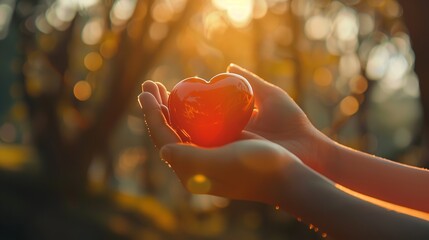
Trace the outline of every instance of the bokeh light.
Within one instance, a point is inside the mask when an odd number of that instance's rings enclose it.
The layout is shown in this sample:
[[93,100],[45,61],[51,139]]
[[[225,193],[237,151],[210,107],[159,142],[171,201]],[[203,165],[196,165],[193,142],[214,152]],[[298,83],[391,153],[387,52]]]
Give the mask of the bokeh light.
[[84,81],[80,81],[75,84],[73,90],[74,95],[76,98],[77,99],[81,101],[85,101],[89,99],[90,98],[92,94],[92,90],[91,86],[88,82],[83,80]]
[[254,4],[254,0],[212,0],[213,4],[218,8],[226,11],[228,17],[233,25],[237,27],[243,27],[247,26],[250,22],[252,18]]
[[86,23],[82,30],[82,34],[81,34],[83,42],[88,45],[94,45],[98,43],[101,39],[103,35],[104,28],[104,24],[103,19],[99,18],[94,18],[92,19]]
[[186,185],[190,192],[201,194],[206,194],[211,190],[212,184],[211,182],[205,175],[201,174],[197,174],[193,176],[187,181]]
[[307,21],[305,25],[305,32],[309,38],[316,40],[322,40],[322,39],[326,38],[331,31],[332,24],[329,18],[322,16],[318,15],[317,15],[310,17]]
[[359,103],[357,99],[355,97],[351,96],[346,96],[340,103],[340,109],[343,114],[347,116],[350,116],[354,114],[358,111],[359,107]]
[[319,67],[314,71],[314,75],[313,78],[315,83],[320,86],[325,87],[331,85],[333,81],[333,76],[331,72],[328,68],[324,67]]
[[84,64],[87,69],[91,71],[95,71],[99,70],[102,66],[103,62],[103,60],[101,56],[98,52],[89,52],[84,58]]
[[115,2],[110,13],[110,18],[113,24],[118,25],[120,25],[126,23],[126,21],[130,19],[134,11],[136,4],[137,1],[133,0],[117,0],[119,1],[115,1]]

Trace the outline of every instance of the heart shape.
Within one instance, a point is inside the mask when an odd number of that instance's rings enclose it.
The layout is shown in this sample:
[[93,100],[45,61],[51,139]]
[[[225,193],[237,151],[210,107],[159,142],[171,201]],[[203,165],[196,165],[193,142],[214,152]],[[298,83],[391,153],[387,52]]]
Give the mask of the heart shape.
[[222,73],[215,76],[208,82],[202,78],[194,77],[188,78],[181,81],[174,87],[169,96],[168,105],[170,116],[171,126],[177,131],[179,135],[184,136],[191,142],[200,146],[207,147],[211,147],[220,146],[231,142],[237,139],[249,120],[253,111],[254,103],[253,91],[250,85],[246,79],[238,74],[226,73]]

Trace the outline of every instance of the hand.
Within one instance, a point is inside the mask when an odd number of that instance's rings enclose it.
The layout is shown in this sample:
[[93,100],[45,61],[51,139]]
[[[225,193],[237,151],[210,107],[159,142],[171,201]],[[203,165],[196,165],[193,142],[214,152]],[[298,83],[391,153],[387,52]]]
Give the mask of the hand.
[[247,79],[253,88],[256,108],[252,117],[245,129],[248,132],[255,134],[282,146],[294,154],[305,163],[314,169],[319,170],[324,167],[322,163],[315,160],[320,158],[321,152],[325,150],[320,146],[323,140],[329,140],[312,125],[303,111],[285,91],[280,88],[265,81],[258,76],[245,69],[233,64],[231,64],[226,71],[241,75]]
[[[249,82],[253,88],[255,99],[255,110],[248,124],[242,134],[242,140],[247,139],[266,139],[283,147],[294,154],[306,164],[312,168],[319,172],[324,172],[327,167],[324,160],[330,158],[324,156],[329,154],[327,149],[333,149],[324,144],[332,141],[319,132],[310,122],[305,114],[287,93],[278,87],[267,82],[245,69],[231,63],[227,70],[229,72],[238,74],[244,76]],[[168,92],[164,86],[160,83],[155,83],[151,81],[146,81],[143,85],[143,93],[139,96],[139,100],[146,118],[149,129],[155,134],[151,134],[155,144],[159,148],[168,143],[180,142],[185,139],[181,138],[169,125],[169,117],[167,105],[168,99]]]
[[174,170],[184,186],[191,192],[201,194],[210,194],[235,199],[257,201],[272,205],[277,204],[282,200],[285,187],[287,182],[291,182],[289,178],[293,175],[289,173],[304,166],[298,158],[282,147],[276,144],[266,140],[243,140],[215,148],[203,148],[189,144],[169,144],[164,146],[161,150],[161,158],[165,160]]

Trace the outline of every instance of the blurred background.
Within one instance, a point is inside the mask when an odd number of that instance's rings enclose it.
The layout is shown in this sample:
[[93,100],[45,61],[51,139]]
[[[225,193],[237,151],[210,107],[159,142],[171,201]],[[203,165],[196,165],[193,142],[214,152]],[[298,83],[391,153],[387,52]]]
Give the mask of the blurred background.
[[425,122],[429,101],[426,97],[429,87],[422,79],[428,79],[429,72],[423,64],[428,57],[425,9],[429,7],[428,1],[365,0],[200,0],[0,0],[0,239],[255,239],[321,239],[330,237],[313,226],[301,223],[292,216],[264,205],[215,197],[193,195],[186,192],[171,170],[160,161],[147,133],[137,101],[141,83],[147,79],[162,82],[170,89],[180,80],[195,75],[208,79],[225,69],[230,62],[244,66],[287,91],[304,110],[316,127],[335,140],[354,148],[416,166],[429,166],[425,150]]

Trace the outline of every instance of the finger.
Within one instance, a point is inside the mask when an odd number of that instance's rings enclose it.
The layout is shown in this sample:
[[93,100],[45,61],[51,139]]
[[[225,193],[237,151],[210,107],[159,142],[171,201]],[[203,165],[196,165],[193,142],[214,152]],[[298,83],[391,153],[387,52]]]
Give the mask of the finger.
[[165,145],[171,143],[176,143],[181,142],[180,138],[173,129],[169,126],[165,117],[162,111],[161,106],[152,94],[148,92],[144,92],[139,95],[139,102],[145,116],[145,119],[152,139],[156,147],[160,148]]
[[271,117],[271,114],[264,114],[268,112],[273,113],[269,111],[280,109],[286,106],[292,106],[294,111],[302,112],[301,110],[294,101],[285,91],[278,87],[264,80],[250,71],[239,66],[234,64],[230,64],[227,69],[228,72],[239,74],[247,79],[251,85],[254,92],[255,101],[255,105],[258,111],[254,112],[252,115],[252,120],[260,120],[259,116],[263,117],[266,116]]
[[160,106],[163,114],[168,124],[171,125],[171,123],[169,111],[167,107],[165,105],[161,104]]
[[158,87],[158,88],[160,95],[161,100],[163,105],[168,106],[168,92],[166,88],[162,83],[158,82],[156,82],[156,84]]
[[243,68],[235,64],[230,64],[227,69],[227,72],[232,73],[234,73],[242,76],[248,80],[254,92],[254,95],[257,101],[261,100],[260,99],[270,95],[273,91],[277,91],[281,90],[281,89],[274,85],[264,80],[260,77],[246,69]]
[[144,92],[148,92],[152,94],[155,98],[159,104],[162,104],[162,101],[159,89],[157,84],[154,82],[150,80],[146,80],[142,85],[142,91]]

